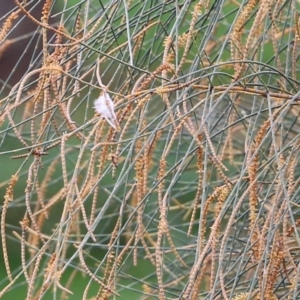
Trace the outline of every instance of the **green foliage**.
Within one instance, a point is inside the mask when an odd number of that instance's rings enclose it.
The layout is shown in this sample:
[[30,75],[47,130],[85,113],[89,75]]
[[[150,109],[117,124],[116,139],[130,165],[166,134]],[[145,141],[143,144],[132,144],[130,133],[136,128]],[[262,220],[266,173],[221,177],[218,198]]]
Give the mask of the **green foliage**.
[[[19,59],[10,65],[8,77],[2,74],[0,97],[0,154],[2,171],[0,175],[2,251],[0,281],[0,297],[34,299],[167,299],[298,299],[299,213],[299,127],[297,123],[299,95],[298,72],[299,16],[297,12],[298,2],[273,0],[225,1],[63,1],[47,0],[21,3],[16,0],[16,7],[1,17],[0,46],[0,66],[21,41],[24,51]],[[35,31],[12,37],[13,32],[20,28],[22,20],[35,24]]]

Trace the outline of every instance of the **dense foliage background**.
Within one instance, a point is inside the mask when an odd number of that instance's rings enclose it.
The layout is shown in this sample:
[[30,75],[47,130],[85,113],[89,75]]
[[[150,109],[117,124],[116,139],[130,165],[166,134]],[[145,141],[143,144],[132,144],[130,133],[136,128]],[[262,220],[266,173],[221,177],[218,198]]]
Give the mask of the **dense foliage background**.
[[9,299],[298,299],[300,294],[299,283],[299,157],[299,77],[298,56],[300,40],[299,2],[288,0],[161,1],[99,0],[72,1],[38,0],[20,2],[16,0],[0,4],[0,162],[1,228],[0,297]]

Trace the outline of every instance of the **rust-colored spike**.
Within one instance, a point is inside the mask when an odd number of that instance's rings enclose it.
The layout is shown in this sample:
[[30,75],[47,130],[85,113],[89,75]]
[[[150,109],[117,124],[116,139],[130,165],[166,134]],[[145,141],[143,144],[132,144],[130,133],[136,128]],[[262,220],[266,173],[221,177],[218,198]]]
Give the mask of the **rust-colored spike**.
[[[18,18],[20,11],[20,9],[17,10],[13,12],[11,12],[4,22],[1,29],[0,30],[0,43],[3,42],[8,33],[12,27],[14,23],[14,21]],[[0,58],[1,56],[1,50],[0,52]]]

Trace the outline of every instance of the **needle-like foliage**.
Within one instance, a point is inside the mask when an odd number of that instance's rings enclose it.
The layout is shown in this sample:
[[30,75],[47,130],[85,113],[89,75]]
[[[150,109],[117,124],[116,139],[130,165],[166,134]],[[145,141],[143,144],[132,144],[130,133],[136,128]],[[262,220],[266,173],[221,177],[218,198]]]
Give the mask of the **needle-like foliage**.
[[[29,34],[29,45],[36,51],[25,51],[9,72],[22,72],[22,79],[12,87],[8,78],[1,80],[0,99],[1,227],[2,259],[1,263],[0,298],[9,297],[22,286],[24,292],[20,299],[241,299],[300,299],[299,257],[300,253],[299,224],[300,175],[298,171],[300,140],[298,120],[300,99],[298,58],[300,36],[299,3],[295,0],[215,0],[195,0],[95,1],[15,0],[15,8],[0,18],[0,60],[20,38],[10,38],[10,34],[20,26],[20,20],[26,19],[36,25],[36,31]],[[31,8],[33,4],[41,4],[40,18],[33,15]],[[31,60],[27,69],[19,69],[19,62],[26,59]]]

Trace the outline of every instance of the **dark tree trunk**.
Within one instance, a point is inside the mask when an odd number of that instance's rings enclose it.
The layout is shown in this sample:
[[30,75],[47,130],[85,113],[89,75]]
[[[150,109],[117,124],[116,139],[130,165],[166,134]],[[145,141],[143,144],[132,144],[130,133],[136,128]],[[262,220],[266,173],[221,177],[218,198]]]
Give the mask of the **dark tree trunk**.
[[[40,30],[37,30],[37,25],[26,17],[23,12],[19,12],[19,18],[15,20],[10,32],[4,41],[0,42],[0,46],[3,50],[0,59],[0,92],[3,88],[8,89],[17,82],[28,72],[30,67],[31,71],[33,66],[29,67],[32,64],[38,64],[40,59],[39,56],[41,48],[41,37]],[[16,6],[14,0],[0,0],[0,29],[11,11],[15,10]],[[33,1],[36,3],[25,6],[27,10],[29,10],[34,17],[40,20],[41,12],[43,5],[43,1]]]

